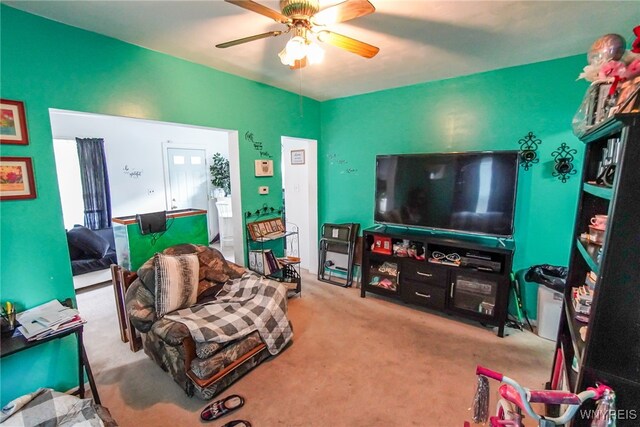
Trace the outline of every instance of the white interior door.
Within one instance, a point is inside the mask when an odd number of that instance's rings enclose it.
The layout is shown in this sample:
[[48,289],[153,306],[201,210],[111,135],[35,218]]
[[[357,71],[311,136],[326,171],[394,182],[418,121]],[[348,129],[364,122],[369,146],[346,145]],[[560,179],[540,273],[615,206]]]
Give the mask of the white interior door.
[[208,177],[205,159],[206,154],[205,149],[175,148],[167,148],[167,153],[169,180],[169,210],[192,208],[208,210]]
[[285,211],[287,223],[292,223],[299,227],[299,236],[301,267],[313,274],[317,274],[318,254],[317,181],[317,141],[305,139],[286,137],[282,137],[282,167]]

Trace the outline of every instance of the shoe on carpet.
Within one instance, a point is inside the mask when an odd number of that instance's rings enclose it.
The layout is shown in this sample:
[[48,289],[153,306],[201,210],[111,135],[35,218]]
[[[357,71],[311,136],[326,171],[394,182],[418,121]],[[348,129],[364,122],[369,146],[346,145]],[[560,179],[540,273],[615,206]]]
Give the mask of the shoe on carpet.
[[245,420],[235,420],[231,421],[222,426],[223,427],[252,427],[250,422],[249,422]]
[[202,421],[210,421],[215,420],[227,414],[236,410],[244,405],[244,399],[238,395],[231,395],[227,397],[213,402],[205,407],[201,412],[200,416]]

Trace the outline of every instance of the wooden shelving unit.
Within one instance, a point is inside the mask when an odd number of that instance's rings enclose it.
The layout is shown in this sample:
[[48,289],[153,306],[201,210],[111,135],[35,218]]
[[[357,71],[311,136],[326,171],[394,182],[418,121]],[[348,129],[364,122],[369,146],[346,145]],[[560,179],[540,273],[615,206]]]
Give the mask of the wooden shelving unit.
[[[572,246],[563,313],[559,330],[557,349],[562,352],[563,367],[554,366],[554,372],[561,368],[568,383],[564,386],[575,392],[582,391],[598,382],[606,384],[613,388],[617,395],[618,426],[640,426],[640,113],[614,115],[581,138],[586,147],[581,190],[574,231],[576,237]],[[584,285],[588,271],[592,271],[598,276],[587,324],[577,321],[572,288]],[[615,167],[615,174],[612,188],[597,184],[599,163],[610,140],[619,140],[620,155]],[[590,218],[597,214],[608,214],[608,225],[602,246],[580,239],[581,234],[587,232]],[[572,426],[588,426],[590,421],[575,417]],[[580,336],[580,328],[588,327],[585,339]],[[577,374],[571,367],[575,357],[578,367]]]

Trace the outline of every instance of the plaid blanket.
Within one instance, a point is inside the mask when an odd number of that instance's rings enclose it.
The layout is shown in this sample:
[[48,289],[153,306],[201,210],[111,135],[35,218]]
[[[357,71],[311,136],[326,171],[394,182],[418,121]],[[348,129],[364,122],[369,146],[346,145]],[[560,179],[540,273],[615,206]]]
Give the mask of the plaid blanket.
[[293,335],[287,315],[287,291],[284,285],[276,281],[249,272],[244,274],[241,278],[232,280],[226,283],[215,301],[172,312],[164,317],[186,325],[195,341],[199,343],[208,342],[224,343],[244,337],[257,330],[271,355],[277,355],[291,339]]
[[13,400],[3,407],[0,416],[0,424],[10,426],[36,426],[49,427],[58,426],[101,427],[118,426],[105,408],[94,404],[91,399],[83,399],[46,388],[41,388],[33,393],[25,395]]

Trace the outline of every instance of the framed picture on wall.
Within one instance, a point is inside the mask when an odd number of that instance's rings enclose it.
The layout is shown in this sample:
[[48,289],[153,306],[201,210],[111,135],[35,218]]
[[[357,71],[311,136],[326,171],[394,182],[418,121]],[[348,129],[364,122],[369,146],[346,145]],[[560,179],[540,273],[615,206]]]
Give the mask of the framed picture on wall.
[[6,144],[28,145],[28,138],[25,111],[23,102],[4,99],[0,99],[0,143]]
[[291,153],[291,164],[294,165],[301,165],[305,164],[305,152],[304,148],[299,150],[292,150]]
[[31,158],[25,157],[0,157],[0,200],[31,199],[36,197],[36,193],[34,176]]

